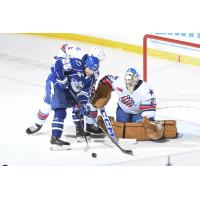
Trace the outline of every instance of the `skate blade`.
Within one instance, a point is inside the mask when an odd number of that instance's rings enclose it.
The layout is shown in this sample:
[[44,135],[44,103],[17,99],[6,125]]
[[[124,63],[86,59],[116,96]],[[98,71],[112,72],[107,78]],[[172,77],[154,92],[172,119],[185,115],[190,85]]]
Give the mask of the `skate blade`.
[[91,137],[93,139],[102,139],[106,137],[106,135],[104,134],[91,134],[90,138]]
[[69,150],[72,148],[68,145],[62,145],[64,146],[56,145],[51,145],[50,150],[57,151]]

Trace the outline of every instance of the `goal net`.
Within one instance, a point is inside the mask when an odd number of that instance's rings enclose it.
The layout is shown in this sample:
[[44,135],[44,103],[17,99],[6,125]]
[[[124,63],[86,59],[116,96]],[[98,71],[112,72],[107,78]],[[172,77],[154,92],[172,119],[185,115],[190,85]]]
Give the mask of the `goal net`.
[[152,85],[157,99],[158,110],[160,114],[171,117],[176,117],[182,119],[189,119],[191,115],[198,117],[198,122],[200,118],[200,51],[200,44],[172,39],[148,34],[144,36],[143,43],[143,79]]

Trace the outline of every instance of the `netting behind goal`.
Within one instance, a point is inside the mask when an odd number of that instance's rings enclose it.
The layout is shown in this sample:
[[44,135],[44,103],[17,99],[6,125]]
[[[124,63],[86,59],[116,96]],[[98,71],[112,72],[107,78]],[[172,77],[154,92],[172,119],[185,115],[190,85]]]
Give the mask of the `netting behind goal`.
[[143,43],[143,79],[148,82],[152,85],[156,94],[158,101],[158,109],[164,109],[181,108],[181,110],[188,109],[188,108],[200,110],[200,88],[199,90],[200,82],[200,44],[193,43],[152,35],[145,35]]

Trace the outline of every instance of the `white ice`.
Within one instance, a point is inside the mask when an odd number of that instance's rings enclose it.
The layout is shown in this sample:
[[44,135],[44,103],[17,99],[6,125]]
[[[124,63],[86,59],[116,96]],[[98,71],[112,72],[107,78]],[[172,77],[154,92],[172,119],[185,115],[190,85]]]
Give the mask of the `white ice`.
[[[72,142],[72,149],[67,151],[50,151],[51,122],[53,113],[51,113],[47,121],[42,128],[40,132],[34,135],[26,135],[25,131],[27,127],[33,124],[38,110],[44,94],[44,89],[45,81],[49,73],[49,68],[58,49],[65,41],[63,40],[53,39],[28,35],[12,34],[0,34],[0,100],[1,110],[0,120],[1,124],[0,129],[0,165],[6,164],[10,166],[26,165],[24,166],[53,165],[57,166],[64,165],[70,166],[77,165],[87,165],[91,166],[96,165],[167,165],[168,157],[173,165],[200,165],[200,91],[198,88],[200,84],[200,68],[175,62],[171,62],[155,59],[150,59],[152,63],[148,73],[149,83],[151,83],[158,99],[158,109],[156,119],[177,119],[178,132],[183,136],[177,139],[165,140],[158,142],[137,142],[137,144],[121,144],[126,148],[133,148],[134,156],[125,155],[120,151],[107,139],[104,143],[90,142],[90,149],[86,152],[84,151],[85,143],[80,143]],[[127,68],[133,66],[137,68],[140,73],[142,72],[142,56],[139,54],[135,54],[118,49],[114,49],[103,47],[105,51],[106,57],[101,69],[101,77],[107,74],[123,74]],[[75,131],[71,116],[71,111],[69,108],[63,138],[68,134],[73,135]],[[116,102],[116,96],[114,93],[111,100],[106,108],[108,114],[115,116]],[[72,42],[87,50],[93,45],[76,42]],[[97,153],[97,158],[90,157],[92,152]]]

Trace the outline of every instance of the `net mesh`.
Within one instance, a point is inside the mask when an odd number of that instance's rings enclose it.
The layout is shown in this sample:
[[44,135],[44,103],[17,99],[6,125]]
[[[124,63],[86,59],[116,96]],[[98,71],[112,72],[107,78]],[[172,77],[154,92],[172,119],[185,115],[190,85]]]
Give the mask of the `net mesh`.
[[185,44],[179,44],[172,42],[168,42],[149,38],[147,41],[147,82],[151,84],[157,97],[158,110],[166,110],[165,115],[170,113],[169,109],[184,112],[191,110],[188,114],[192,114],[194,110],[198,112],[200,118],[200,91],[198,88],[200,84],[200,47],[184,45]]

